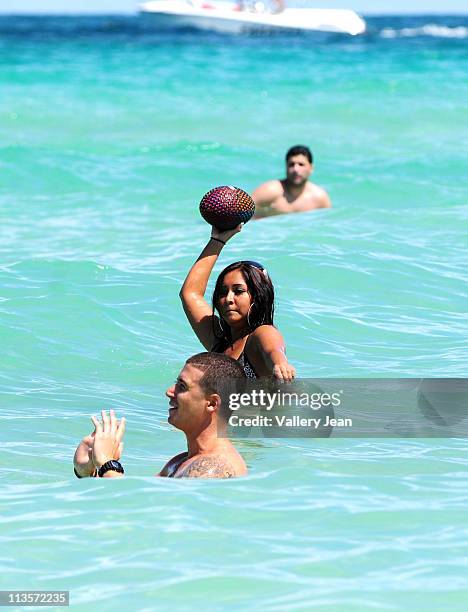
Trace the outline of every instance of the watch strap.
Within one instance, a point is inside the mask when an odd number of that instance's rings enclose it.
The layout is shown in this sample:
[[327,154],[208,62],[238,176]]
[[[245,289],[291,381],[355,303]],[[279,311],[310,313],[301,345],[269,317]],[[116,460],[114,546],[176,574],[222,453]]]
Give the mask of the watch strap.
[[110,460],[102,465],[99,469],[98,472],[98,477],[102,478],[105,473],[109,471],[114,471],[118,473],[124,474],[124,469],[122,465],[118,461],[114,460]]

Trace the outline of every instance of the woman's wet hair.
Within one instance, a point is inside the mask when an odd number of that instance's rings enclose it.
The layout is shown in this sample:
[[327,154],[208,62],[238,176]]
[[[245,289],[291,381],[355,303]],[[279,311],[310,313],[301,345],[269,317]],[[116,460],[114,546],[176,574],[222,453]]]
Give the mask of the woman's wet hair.
[[253,303],[247,319],[250,333],[262,324],[273,325],[274,311],[274,288],[267,272],[259,262],[249,261],[239,261],[231,264],[222,271],[217,279],[212,298],[213,311],[219,311],[219,322],[213,316],[213,330],[216,341],[212,351],[223,351],[232,343],[232,331],[221,315],[218,307],[224,279],[227,274],[233,271],[240,271],[244,279]]

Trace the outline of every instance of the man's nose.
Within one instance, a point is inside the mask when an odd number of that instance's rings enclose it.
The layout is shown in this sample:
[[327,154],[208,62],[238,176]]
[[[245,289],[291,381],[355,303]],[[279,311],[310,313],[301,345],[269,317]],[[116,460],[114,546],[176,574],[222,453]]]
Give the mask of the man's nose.
[[174,394],[175,389],[175,385],[173,385],[167,389],[166,392],[166,396],[170,398],[174,397],[175,393]]

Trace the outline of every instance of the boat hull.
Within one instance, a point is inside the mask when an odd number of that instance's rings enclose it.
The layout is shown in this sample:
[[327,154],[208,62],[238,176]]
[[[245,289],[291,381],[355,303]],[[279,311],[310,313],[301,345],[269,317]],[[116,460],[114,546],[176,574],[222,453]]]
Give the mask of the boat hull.
[[159,27],[166,29],[189,28],[235,34],[258,32],[281,32],[296,31],[338,33],[350,35],[356,35],[364,33],[366,28],[365,23],[357,14],[349,10],[305,9],[287,9],[280,13],[274,14],[263,12],[251,12],[235,10],[235,5],[207,4],[193,4],[180,0],[155,0],[141,5],[140,9],[142,13],[152,18],[152,22]]

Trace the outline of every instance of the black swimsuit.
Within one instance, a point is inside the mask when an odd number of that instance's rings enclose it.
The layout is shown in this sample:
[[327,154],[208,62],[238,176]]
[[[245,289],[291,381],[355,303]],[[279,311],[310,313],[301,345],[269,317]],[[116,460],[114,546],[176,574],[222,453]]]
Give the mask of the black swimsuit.
[[[247,378],[252,379],[257,379],[257,374],[253,366],[248,359],[245,353],[245,347],[241,354],[237,360],[242,367]],[[218,346],[215,345],[212,350],[214,352],[223,353],[223,350],[218,350]],[[246,341],[247,344],[248,337]]]
[[243,368],[245,374],[247,378],[252,379],[256,379],[257,377],[255,370],[252,365],[249,361],[246,355],[244,350],[241,354],[237,360]]

